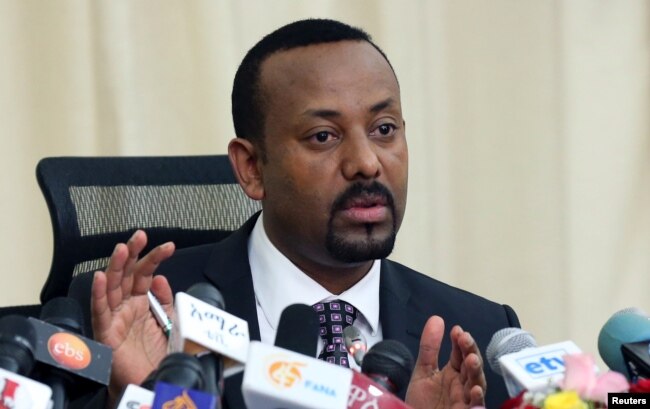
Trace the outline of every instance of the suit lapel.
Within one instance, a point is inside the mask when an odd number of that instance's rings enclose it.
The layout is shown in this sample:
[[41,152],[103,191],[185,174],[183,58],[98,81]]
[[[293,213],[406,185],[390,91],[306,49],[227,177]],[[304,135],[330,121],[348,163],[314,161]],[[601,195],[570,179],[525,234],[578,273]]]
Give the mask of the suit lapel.
[[260,335],[254,290],[248,257],[248,251],[247,247],[248,239],[257,219],[257,214],[250,219],[238,230],[214,247],[204,270],[205,277],[215,285],[223,295],[227,312],[247,321],[251,340],[260,340]]
[[[227,312],[247,321],[251,340],[260,340],[260,335],[254,290],[248,257],[248,239],[258,217],[259,213],[250,219],[238,230],[214,247],[205,269],[204,274],[221,292],[224,298]],[[241,391],[241,385],[244,375],[240,373],[229,377],[225,381],[225,389],[228,393],[224,394],[224,408],[238,409],[246,408]]]
[[397,340],[406,346],[411,352],[414,358],[417,358],[421,333],[428,316],[418,310],[416,300],[411,300],[411,291],[403,277],[400,273],[398,264],[382,259],[380,285],[380,319],[382,326],[383,338]]

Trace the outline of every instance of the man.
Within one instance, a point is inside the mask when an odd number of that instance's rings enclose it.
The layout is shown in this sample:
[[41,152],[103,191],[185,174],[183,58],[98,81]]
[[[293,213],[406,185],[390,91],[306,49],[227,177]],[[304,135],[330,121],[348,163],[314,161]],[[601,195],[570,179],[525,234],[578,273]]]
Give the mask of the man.
[[[406,206],[408,157],[398,81],[386,57],[365,32],[331,20],[304,20],[282,27],[260,41],[246,55],[236,75],[233,90],[233,116],[237,137],[231,141],[227,150],[238,182],[249,197],[262,202],[263,210],[230,237],[216,244],[175,251],[172,242],[161,245],[140,259],[146,240],[145,232],[136,232],[128,243],[117,245],[105,272],[96,272],[92,289],[93,328],[96,339],[114,348],[114,365],[109,396],[114,400],[125,383],[139,383],[156,367],[166,352],[166,339],[149,311],[146,294],[150,288],[171,315],[173,292],[184,290],[197,281],[209,281],[222,291],[228,311],[249,321],[251,338],[272,343],[280,312],[285,306],[298,302],[311,304],[338,298],[358,308],[356,324],[372,343],[389,338],[403,342],[418,358],[405,400],[416,408],[468,407],[484,404],[486,383],[479,346],[484,349],[492,333],[500,328],[519,325],[513,310],[436,281],[388,260]],[[225,406],[232,409],[244,407],[238,390],[241,377],[227,380]],[[495,406],[505,398],[502,382],[491,373],[488,405]],[[445,331],[443,318],[454,326],[449,338],[442,343]],[[438,354],[449,360],[439,368]]]

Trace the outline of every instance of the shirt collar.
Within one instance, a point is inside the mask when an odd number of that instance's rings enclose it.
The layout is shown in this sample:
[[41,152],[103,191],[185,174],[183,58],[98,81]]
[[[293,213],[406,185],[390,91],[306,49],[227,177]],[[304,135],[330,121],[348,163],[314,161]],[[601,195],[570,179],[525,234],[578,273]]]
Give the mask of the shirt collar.
[[362,279],[349,289],[338,295],[332,294],[298,268],[271,243],[263,228],[263,212],[257,220],[250,237],[248,244],[248,252],[256,300],[263,311],[264,317],[272,328],[276,329],[282,312],[287,306],[297,303],[312,305],[318,302],[340,299],[352,304],[369,324],[372,334],[377,331],[379,324],[379,299],[380,265],[379,259],[374,261],[369,272]]

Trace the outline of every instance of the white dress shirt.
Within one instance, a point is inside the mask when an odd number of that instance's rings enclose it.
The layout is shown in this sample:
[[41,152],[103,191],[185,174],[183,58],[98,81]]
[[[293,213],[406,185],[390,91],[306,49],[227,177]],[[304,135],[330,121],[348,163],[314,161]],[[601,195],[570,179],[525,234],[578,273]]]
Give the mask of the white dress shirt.
[[[332,294],[298,268],[272,244],[264,230],[262,213],[257,220],[248,242],[248,253],[255,295],[261,342],[269,344],[274,343],[277,328],[282,311],[289,305],[297,303],[312,305],[318,302],[339,299],[352,304],[359,312],[354,324],[365,337],[369,348],[383,339],[379,317],[380,261],[375,259],[369,272],[351,288],[338,295]],[[359,370],[358,365],[349,356],[350,367]],[[322,339],[314,356],[318,355],[323,347]]]

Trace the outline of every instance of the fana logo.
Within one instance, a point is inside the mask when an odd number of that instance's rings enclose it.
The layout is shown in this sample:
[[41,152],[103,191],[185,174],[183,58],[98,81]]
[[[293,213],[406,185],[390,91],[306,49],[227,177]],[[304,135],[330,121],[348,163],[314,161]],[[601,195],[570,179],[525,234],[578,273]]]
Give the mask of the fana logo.
[[86,368],[91,363],[91,354],[89,349],[85,342],[75,335],[67,333],[56,333],[48,339],[48,351],[53,359],[60,364],[68,368],[79,370]]
[[268,367],[268,372],[267,374],[274,385],[281,388],[291,388],[302,380],[302,375],[299,369],[307,365],[303,363],[284,361],[273,361]]

